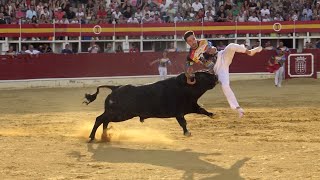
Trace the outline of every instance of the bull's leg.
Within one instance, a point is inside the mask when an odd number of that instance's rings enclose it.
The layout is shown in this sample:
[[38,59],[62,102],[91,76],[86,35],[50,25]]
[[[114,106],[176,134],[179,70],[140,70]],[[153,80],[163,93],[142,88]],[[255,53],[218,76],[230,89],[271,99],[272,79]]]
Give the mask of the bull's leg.
[[103,114],[99,116],[96,118],[96,121],[94,125],[90,135],[89,138],[90,138],[89,142],[91,142],[95,139],[95,135],[98,128],[103,122],[104,118],[105,115]]
[[183,132],[185,136],[191,136],[191,134],[188,130],[187,127],[187,123],[184,117],[185,116],[180,116],[176,117],[176,118],[179,124],[183,129]]
[[103,123],[103,132],[101,136],[101,140],[105,141],[109,141],[109,139],[107,135],[107,128],[109,123],[110,122],[105,120]]
[[201,107],[199,107],[197,111],[198,114],[202,114],[207,116],[211,118],[213,118],[215,115],[215,113],[208,112],[207,110]]
[[145,118],[140,116],[140,122],[143,123],[144,123]]

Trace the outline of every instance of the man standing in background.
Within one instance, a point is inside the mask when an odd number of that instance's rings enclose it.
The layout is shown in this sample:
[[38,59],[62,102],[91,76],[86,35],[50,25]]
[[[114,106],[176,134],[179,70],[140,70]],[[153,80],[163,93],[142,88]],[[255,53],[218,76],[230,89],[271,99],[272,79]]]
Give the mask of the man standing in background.
[[279,69],[275,72],[275,86],[277,87],[281,87],[282,80],[284,79],[285,75],[285,62],[287,57],[290,53],[290,51],[288,47],[284,46],[283,42],[281,40],[277,49],[276,48],[277,56],[277,60],[279,65],[280,65]]

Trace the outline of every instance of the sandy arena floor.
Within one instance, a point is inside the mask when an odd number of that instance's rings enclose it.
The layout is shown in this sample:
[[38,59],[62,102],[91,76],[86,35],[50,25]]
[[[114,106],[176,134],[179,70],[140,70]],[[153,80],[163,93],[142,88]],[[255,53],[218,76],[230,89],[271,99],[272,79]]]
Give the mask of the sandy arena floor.
[[[230,110],[219,86],[205,94],[199,101],[208,109],[219,114],[215,119],[193,114],[187,116],[188,126],[193,136],[188,138],[182,135],[182,131],[175,119],[148,119],[142,125],[137,118],[121,123],[111,123],[112,143],[98,142],[91,144],[86,143],[96,117],[102,113],[104,98],[110,91],[104,91],[98,96],[98,100],[88,106],[82,105],[83,95],[87,92],[94,92],[96,88],[77,88],[10,90],[0,91],[0,179],[100,179],[121,180],[130,179],[134,180],[145,179],[200,179],[204,180],[219,179],[231,180],[236,179],[320,179],[320,81],[311,79],[295,79],[285,82],[282,88],[274,88],[272,79],[266,80],[238,81],[232,83],[232,87],[240,103],[246,111],[246,118],[238,119],[237,114]],[[101,128],[96,136],[100,140]]]

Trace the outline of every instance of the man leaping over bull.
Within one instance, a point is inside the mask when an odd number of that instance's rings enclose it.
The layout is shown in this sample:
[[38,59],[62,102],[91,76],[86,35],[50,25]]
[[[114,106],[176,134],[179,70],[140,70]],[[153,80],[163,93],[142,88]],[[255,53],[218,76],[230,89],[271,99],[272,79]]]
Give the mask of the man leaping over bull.
[[184,39],[190,47],[189,53],[187,57],[185,74],[186,74],[188,84],[196,84],[195,80],[192,65],[195,63],[200,63],[205,66],[208,70],[217,75],[223,91],[231,108],[238,111],[240,118],[244,116],[244,110],[240,107],[234,94],[230,87],[229,72],[229,67],[232,62],[234,55],[236,52],[240,53],[244,53],[250,56],[252,56],[262,51],[262,47],[260,46],[251,50],[247,50],[244,45],[234,44],[236,43],[230,43],[225,49],[218,52],[216,47],[212,46],[210,42],[204,39],[197,40],[193,31],[187,31],[184,35]]

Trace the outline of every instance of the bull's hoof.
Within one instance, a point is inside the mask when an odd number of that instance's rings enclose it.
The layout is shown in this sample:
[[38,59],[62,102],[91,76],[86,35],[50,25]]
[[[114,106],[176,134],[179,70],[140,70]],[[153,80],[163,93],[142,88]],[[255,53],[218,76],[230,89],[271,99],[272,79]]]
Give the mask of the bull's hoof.
[[189,137],[191,136],[191,132],[188,131],[184,133],[184,136]]
[[211,118],[215,118],[216,116],[216,114],[214,113],[210,113],[208,116]]
[[92,139],[90,138],[87,143],[93,143],[95,140],[96,139]]
[[101,141],[106,142],[110,142],[110,136],[109,138],[107,134],[102,134],[101,137]]

